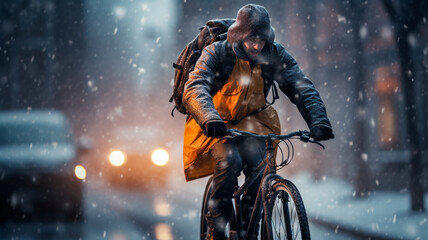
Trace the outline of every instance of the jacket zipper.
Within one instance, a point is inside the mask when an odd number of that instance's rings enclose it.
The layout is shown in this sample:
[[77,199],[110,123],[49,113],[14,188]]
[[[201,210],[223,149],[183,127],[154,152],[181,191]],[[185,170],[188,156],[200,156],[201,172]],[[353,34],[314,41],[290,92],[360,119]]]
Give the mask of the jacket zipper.
[[[249,86],[250,86],[253,73],[253,70],[250,65],[250,75],[249,82],[246,89],[243,101],[244,101],[247,99],[248,89],[249,91]],[[238,117],[240,112],[241,112],[242,108],[242,105],[241,105],[238,110],[236,114],[236,116],[234,120],[237,121],[236,117]],[[239,119],[238,121],[240,121]]]

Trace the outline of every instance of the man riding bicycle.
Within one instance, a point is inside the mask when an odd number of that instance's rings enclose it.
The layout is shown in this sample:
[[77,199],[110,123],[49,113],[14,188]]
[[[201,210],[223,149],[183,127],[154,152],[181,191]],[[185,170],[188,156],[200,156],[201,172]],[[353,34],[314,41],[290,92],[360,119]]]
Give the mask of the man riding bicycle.
[[[253,4],[247,4],[238,11],[236,22],[229,28],[226,40],[216,42],[205,48],[186,84],[183,95],[183,103],[189,115],[185,127],[183,155],[186,179],[188,181],[213,174],[213,188],[207,215],[209,230],[208,239],[225,239],[225,227],[229,220],[232,207],[231,199],[234,189],[236,179],[242,170],[246,178],[264,158],[265,142],[251,138],[226,140],[219,139],[226,135],[228,127],[258,134],[280,134],[280,122],[276,111],[266,98],[270,89],[276,90],[274,80],[279,87],[297,107],[310,129],[314,139],[318,141],[333,138],[332,128],[327,116],[326,110],[319,94],[312,83],[303,73],[297,63],[281,44],[274,42],[275,35],[270,23],[269,14],[264,7]],[[244,228],[249,221],[260,181],[260,178],[242,197]],[[230,74],[223,74],[227,68],[231,69]]]

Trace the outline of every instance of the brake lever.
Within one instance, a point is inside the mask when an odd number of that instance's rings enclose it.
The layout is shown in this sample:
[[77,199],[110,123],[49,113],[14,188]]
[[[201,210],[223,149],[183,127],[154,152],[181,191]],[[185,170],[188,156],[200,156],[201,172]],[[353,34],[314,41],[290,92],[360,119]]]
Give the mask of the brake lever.
[[318,145],[324,149],[325,149],[325,146],[322,144],[318,142],[313,140],[309,140],[309,142],[314,143]]
[[300,136],[300,140],[304,142],[308,142],[317,144],[318,145],[324,149],[325,149],[325,146],[318,142],[319,141],[311,140],[311,137],[309,135],[305,134],[304,134]]

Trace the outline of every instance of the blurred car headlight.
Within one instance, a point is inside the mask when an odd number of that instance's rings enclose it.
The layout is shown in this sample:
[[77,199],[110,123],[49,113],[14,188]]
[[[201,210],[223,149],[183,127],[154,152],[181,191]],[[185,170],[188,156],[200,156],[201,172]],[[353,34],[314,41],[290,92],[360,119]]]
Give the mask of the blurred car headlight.
[[77,178],[82,180],[86,178],[86,169],[81,165],[76,165],[75,168],[75,174]]
[[124,164],[124,163],[126,159],[126,154],[124,152],[117,150],[113,151],[112,151],[109,156],[109,160],[112,165],[118,167]]
[[163,166],[167,163],[169,159],[169,155],[167,151],[163,149],[158,149],[154,151],[151,156],[152,160],[153,163],[159,166]]

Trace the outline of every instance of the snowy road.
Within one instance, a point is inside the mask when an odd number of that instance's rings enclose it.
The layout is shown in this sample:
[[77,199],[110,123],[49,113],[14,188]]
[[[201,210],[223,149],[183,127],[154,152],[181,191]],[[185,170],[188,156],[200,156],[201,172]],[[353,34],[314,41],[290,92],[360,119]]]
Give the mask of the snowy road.
[[[64,223],[9,223],[0,227],[0,239],[90,239],[132,240],[137,239],[148,239],[171,240],[175,239],[192,240],[197,240],[199,232],[199,211],[201,204],[204,180],[187,183],[181,182],[178,177],[169,188],[152,191],[144,191],[136,189],[124,189],[109,187],[105,182],[90,180],[86,183],[85,206],[85,220],[80,224]],[[335,240],[356,239],[328,229],[321,228],[311,223],[311,228],[313,239],[330,239]]]

